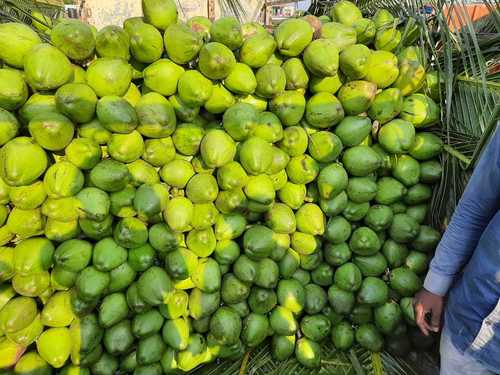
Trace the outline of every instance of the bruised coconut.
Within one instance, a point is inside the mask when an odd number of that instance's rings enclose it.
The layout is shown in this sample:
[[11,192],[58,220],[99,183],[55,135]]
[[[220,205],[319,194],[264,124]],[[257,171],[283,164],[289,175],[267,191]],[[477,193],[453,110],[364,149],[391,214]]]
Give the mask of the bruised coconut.
[[423,128],[431,126],[437,123],[440,119],[440,110],[438,105],[429,97],[423,94],[416,93],[409,96],[404,100],[401,114],[401,118],[410,122],[417,128]]
[[51,38],[52,44],[59,48],[63,53],[71,59],[77,61],[85,61],[93,56],[96,44],[94,34],[90,26],[82,21],[76,20],[68,19],[57,23],[51,32]]
[[207,42],[210,38],[210,30],[212,23],[207,17],[199,16],[194,16],[189,19],[186,23],[187,26],[192,30],[197,33],[202,37],[203,41]]
[[421,89],[425,82],[425,70],[423,66],[417,61],[408,60],[404,59],[399,65],[399,75],[396,81],[393,83],[393,87],[400,89],[403,96],[409,95]]
[[372,82],[357,80],[359,81],[351,81],[341,87],[338,94],[338,97],[347,114],[354,115],[366,112],[374,100],[377,89],[376,85]]

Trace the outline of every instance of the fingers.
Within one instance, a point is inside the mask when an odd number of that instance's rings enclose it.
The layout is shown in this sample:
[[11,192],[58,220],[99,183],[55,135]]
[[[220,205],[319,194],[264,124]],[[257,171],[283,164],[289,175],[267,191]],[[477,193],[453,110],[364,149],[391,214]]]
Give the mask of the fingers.
[[424,308],[424,306],[420,303],[418,301],[415,307],[415,314],[416,314],[415,318],[417,326],[419,327],[422,333],[426,336],[428,336],[431,329],[425,318],[426,312],[427,312]]
[[432,308],[431,315],[430,329],[434,332],[439,332],[440,328],[441,319],[442,313],[442,306],[441,304],[437,304]]

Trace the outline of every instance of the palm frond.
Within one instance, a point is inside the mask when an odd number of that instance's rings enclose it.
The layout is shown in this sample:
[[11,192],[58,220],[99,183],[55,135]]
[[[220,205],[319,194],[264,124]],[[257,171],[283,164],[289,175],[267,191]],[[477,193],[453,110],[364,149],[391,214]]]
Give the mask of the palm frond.
[[247,16],[247,12],[244,6],[242,1],[236,0],[219,0],[220,8],[221,6],[222,15],[225,16],[231,15],[236,17],[240,22],[245,22]]
[[366,14],[373,15],[377,10],[382,8],[390,11],[395,15],[401,16],[418,15],[423,7],[424,2],[420,0],[378,0],[380,1],[372,0],[359,0],[355,2],[365,15]]
[[[422,0],[357,0],[359,1],[354,1],[364,14],[368,15],[372,15],[379,9],[383,8],[392,12],[393,14],[401,16],[406,16],[417,13],[418,10],[421,9],[424,3]],[[329,9],[339,0],[312,0],[308,12],[315,15],[327,14]]]
[[[242,366],[243,357],[237,360],[224,360],[205,365],[191,372],[190,375],[334,375],[420,375],[417,371],[413,369],[414,364],[403,358],[397,358],[387,352],[377,353],[372,353],[358,346],[354,347],[348,352],[338,351],[328,339],[321,345],[322,355],[321,367],[312,369],[302,366],[293,356],[287,360],[280,362],[275,360],[271,355],[270,341],[268,340],[249,353],[246,366]],[[437,373],[437,368],[433,368],[430,373]],[[431,361],[428,357],[425,361],[433,366]],[[419,357],[420,362],[424,357]]]

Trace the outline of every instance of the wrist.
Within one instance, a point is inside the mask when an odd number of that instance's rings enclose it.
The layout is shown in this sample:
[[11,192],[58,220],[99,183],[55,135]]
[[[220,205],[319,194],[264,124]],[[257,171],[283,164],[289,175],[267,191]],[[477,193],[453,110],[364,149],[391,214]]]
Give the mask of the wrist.
[[435,295],[442,297],[446,295],[452,284],[454,279],[452,276],[448,276],[442,275],[430,269],[425,279],[423,287],[427,291]]

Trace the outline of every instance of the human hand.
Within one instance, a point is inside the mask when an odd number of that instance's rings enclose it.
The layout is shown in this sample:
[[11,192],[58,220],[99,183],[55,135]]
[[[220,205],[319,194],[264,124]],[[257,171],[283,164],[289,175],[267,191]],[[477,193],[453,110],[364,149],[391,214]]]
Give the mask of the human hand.
[[[428,336],[430,332],[437,332],[440,330],[441,320],[444,303],[444,297],[435,294],[430,292],[425,289],[423,289],[415,295],[414,300],[415,317],[416,323],[424,335]],[[429,322],[426,318],[429,313],[430,317]]]

